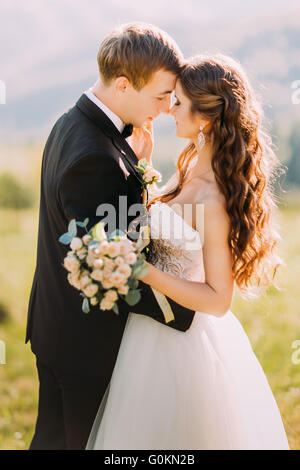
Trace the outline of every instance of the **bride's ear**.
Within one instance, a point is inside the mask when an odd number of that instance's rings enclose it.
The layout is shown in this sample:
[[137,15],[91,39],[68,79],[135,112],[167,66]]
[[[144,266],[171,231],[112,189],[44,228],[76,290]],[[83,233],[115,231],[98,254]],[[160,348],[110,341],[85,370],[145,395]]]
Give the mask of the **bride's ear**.
[[199,131],[201,127],[204,133],[209,129],[210,125],[210,121],[204,117],[205,116],[199,114],[198,125],[199,123]]

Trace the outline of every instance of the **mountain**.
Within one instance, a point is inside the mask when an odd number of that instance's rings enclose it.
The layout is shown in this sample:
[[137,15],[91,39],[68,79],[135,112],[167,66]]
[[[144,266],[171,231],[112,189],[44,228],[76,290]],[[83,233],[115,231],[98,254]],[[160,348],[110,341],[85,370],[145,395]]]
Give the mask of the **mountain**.
[[[74,104],[83,91],[94,83],[97,77],[96,54],[101,40],[116,24],[137,20],[154,23],[166,30],[174,37],[182,49],[185,57],[204,52],[221,52],[232,55],[239,60],[246,69],[254,88],[263,100],[267,117],[278,122],[283,129],[289,127],[290,122],[298,118],[300,107],[292,103],[292,82],[300,78],[300,33],[299,29],[300,7],[297,1],[284,2],[277,0],[272,2],[253,0],[244,2],[213,0],[208,3],[194,0],[185,0],[184,6],[165,0],[151,0],[151,6],[144,0],[139,2],[114,0],[28,0],[21,2],[14,0],[3,0],[0,4],[1,27],[0,36],[0,79],[6,83],[6,105],[0,105],[0,138],[1,142],[34,139],[43,140],[60,114]],[[155,127],[159,136],[165,137],[175,130],[170,117],[165,116],[159,120]]]

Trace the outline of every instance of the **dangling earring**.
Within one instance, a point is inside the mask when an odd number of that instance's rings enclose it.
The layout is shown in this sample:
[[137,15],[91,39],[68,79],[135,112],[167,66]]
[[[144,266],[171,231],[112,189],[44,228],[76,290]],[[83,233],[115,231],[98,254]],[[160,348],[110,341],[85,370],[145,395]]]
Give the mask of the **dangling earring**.
[[203,130],[204,126],[205,125],[201,124],[200,129],[200,131],[198,135],[198,140],[199,150],[201,150],[205,144],[205,136],[202,130]]

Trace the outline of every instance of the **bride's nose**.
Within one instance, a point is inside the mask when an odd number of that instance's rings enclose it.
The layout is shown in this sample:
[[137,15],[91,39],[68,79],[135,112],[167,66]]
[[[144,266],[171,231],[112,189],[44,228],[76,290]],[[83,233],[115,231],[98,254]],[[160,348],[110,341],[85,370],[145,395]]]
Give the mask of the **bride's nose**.
[[171,114],[174,118],[174,103],[169,109],[168,114]]

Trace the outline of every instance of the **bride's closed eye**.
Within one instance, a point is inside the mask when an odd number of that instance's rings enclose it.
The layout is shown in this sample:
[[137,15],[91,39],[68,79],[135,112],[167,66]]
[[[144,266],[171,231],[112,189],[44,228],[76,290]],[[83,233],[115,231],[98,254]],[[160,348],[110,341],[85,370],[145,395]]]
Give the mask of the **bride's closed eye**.
[[181,104],[178,100],[177,98],[176,101],[174,103],[175,106],[179,106]]

